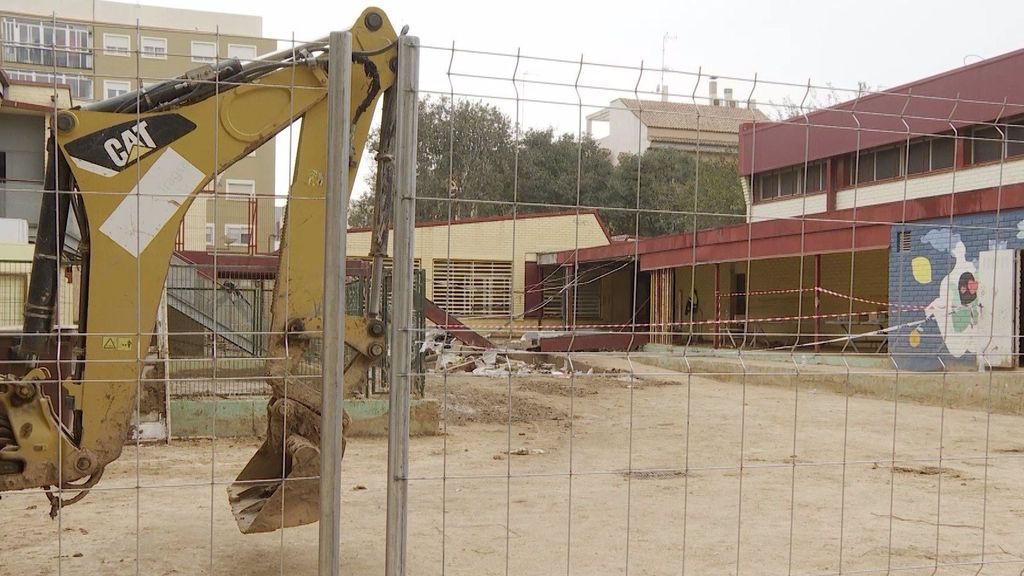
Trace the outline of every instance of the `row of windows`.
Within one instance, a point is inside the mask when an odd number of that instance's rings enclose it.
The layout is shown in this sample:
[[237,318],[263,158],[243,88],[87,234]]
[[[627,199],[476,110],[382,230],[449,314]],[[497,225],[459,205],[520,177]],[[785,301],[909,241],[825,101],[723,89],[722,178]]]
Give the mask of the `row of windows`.
[[89,100],[93,99],[93,79],[89,77],[71,74],[65,74],[27,70],[10,69],[5,71],[8,77],[13,80],[46,84],[51,84],[55,83],[68,86],[73,98]]
[[[120,56],[127,57],[131,55],[131,35],[105,34],[103,36],[103,49],[105,55]],[[139,40],[141,58],[158,59],[167,59],[167,38],[141,36]],[[191,41],[190,54],[192,62],[201,63],[215,63],[218,58],[218,51],[216,42]],[[236,44],[228,44],[227,58],[236,58],[244,62],[254,60],[257,55],[257,49],[255,45]]]
[[976,127],[971,132],[971,144],[969,161],[974,164],[997,161],[1008,158],[1024,156],[1024,120],[1006,125],[998,127],[994,126]]
[[[76,75],[28,70],[11,69],[4,72],[13,80],[51,85],[55,83],[59,85],[64,85],[68,87],[72,97],[76,100],[92,100],[94,96],[94,80],[89,77]],[[111,98],[124,94],[133,90],[133,82],[128,80],[108,80],[103,80],[103,98]],[[143,86],[147,87],[159,81],[143,81]]]
[[858,154],[850,154],[845,157],[845,169],[842,187],[849,187],[855,184],[863,184],[952,168],[955,160],[955,140],[950,136],[920,139],[911,142],[909,146],[904,145],[887,147],[865,151]]
[[[223,242],[227,245],[242,245],[247,246],[251,245],[253,240],[250,226],[238,224],[225,224],[224,229]],[[216,240],[215,235],[216,229],[215,225],[211,223],[207,223],[205,228],[206,244],[209,246],[214,246]]]
[[80,25],[40,20],[17,18],[3,18],[4,61],[43,66],[55,66],[67,68],[89,69],[93,68],[92,55],[92,35],[88,28]]
[[[837,187],[843,188],[949,169],[954,166],[956,153],[956,139],[950,134],[934,137],[920,138],[905,144],[883,147],[846,155],[840,158],[844,168],[834,181]],[[1024,156],[1024,119],[1006,125],[974,127],[965,132],[965,163],[979,164]],[[754,197],[763,200],[820,192],[826,189],[827,168],[824,160],[804,166],[798,166],[757,174],[753,180]]]
[[[4,72],[13,80],[46,84],[55,84],[68,86],[71,96],[76,100],[94,100],[94,82],[93,78],[80,75],[29,70],[11,69]],[[122,95],[133,90],[134,83],[129,80],[109,80],[103,80],[103,87],[102,98],[110,98]],[[142,82],[143,86],[147,87],[160,82],[157,80]]]
[[824,191],[826,187],[827,168],[825,162],[815,162],[804,166],[800,166],[758,174],[754,181],[754,189],[755,197],[764,200],[801,194],[805,193],[809,194]]
[[[3,18],[3,57],[5,62],[66,68],[93,69],[93,44],[92,33],[88,27],[82,25],[23,18]],[[103,33],[103,50],[105,55],[128,57],[131,53],[131,35]],[[139,40],[140,57],[152,59],[167,59],[167,38],[142,36]],[[190,55],[193,63],[215,63],[220,56],[216,42],[192,41]],[[229,44],[226,57],[247,61],[255,60],[257,54],[256,45],[238,44]]]

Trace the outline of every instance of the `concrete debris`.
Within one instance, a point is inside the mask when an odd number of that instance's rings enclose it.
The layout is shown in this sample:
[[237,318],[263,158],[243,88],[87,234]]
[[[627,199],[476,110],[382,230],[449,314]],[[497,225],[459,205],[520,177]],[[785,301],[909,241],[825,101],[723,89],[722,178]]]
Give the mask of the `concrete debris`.
[[428,352],[436,354],[444,354],[445,348],[449,345],[451,341],[446,331],[435,328],[428,328],[425,333],[423,341],[420,348],[420,352]]
[[546,453],[545,450],[537,448],[528,448],[522,447],[517,449],[509,450],[507,453],[510,455],[516,455],[520,456],[529,455],[541,455]]
[[475,375],[499,378],[511,376],[544,375],[567,378],[574,375],[591,375],[595,372],[590,367],[586,370],[573,370],[567,362],[560,367],[550,362],[529,362],[517,359],[496,349],[480,351],[461,349],[459,350],[441,350],[434,358],[434,365],[431,371],[437,373],[469,372]]

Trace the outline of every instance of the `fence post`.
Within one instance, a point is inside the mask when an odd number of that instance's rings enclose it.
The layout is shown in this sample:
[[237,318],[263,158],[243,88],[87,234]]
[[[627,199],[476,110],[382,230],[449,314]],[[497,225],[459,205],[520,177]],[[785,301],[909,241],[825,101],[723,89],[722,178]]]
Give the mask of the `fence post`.
[[393,258],[391,374],[389,396],[388,478],[385,575],[390,576],[404,576],[406,559],[409,419],[412,363],[413,321],[413,290],[417,133],[419,41],[417,37],[402,36],[399,40],[396,110],[397,126],[395,169],[396,179],[394,209],[394,254]]
[[167,279],[161,293],[161,300],[158,308],[157,329],[157,358],[162,364],[165,410],[165,425],[166,443],[170,445],[172,432],[171,413],[170,375],[169,347],[168,303],[167,299]]
[[352,48],[352,32],[331,32],[330,39],[328,99],[327,182],[325,205],[325,257],[323,327],[320,489],[320,512],[318,572],[320,576],[340,576],[341,522],[341,476],[344,388],[346,236],[347,206],[349,181],[350,133],[349,107],[351,86]]

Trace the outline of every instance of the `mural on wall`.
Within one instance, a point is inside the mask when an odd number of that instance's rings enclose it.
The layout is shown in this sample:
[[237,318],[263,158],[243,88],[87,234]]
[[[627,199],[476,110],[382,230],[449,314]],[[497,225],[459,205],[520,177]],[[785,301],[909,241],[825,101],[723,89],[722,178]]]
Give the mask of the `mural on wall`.
[[981,336],[988,333],[983,326],[983,311],[986,307],[984,299],[979,298],[979,273],[975,263],[966,259],[966,248],[959,235],[948,230],[932,229],[927,232],[921,241],[932,246],[936,251],[945,252],[954,257],[954,264],[948,275],[939,280],[938,296],[924,308],[926,317],[934,319],[942,339],[948,351],[953,357],[962,358],[966,352],[979,353],[983,344]]
[[[1012,365],[1013,357],[1016,250],[1009,248],[1009,242],[974,238],[976,259],[968,259],[968,249],[960,235],[949,228],[935,228],[927,231],[919,241],[939,254],[917,255],[910,260],[909,273],[916,284],[936,289],[923,291],[936,295],[923,305],[923,319],[907,322],[912,313],[899,313],[903,318],[902,341],[894,349],[917,351],[927,342],[929,351],[981,366]],[[1024,219],[1017,223],[1016,240],[1024,240]],[[935,278],[951,261],[948,273]],[[924,248],[914,252],[931,252]],[[913,310],[904,304],[904,311]]]

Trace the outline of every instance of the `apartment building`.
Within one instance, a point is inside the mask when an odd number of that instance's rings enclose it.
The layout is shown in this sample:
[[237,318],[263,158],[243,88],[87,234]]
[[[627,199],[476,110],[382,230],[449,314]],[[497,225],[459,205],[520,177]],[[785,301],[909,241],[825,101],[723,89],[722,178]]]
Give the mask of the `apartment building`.
[[599,146],[609,150],[614,162],[622,153],[641,154],[649,148],[673,148],[691,152],[699,151],[703,157],[735,157],[737,153],[740,127],[743,123],[768,121],[767,117],[751,102],[740,102],[735,99],[731,88],[725,88],[723,97],[718,95],[718,80],[713,78],[708,82],[708,96],[701,100],[706,103],[669,101],[667,87],[662,87],[661,100],[646,100],[623,98],[615,99],[606,107],[587,116],[587,132],[596,138]]
[[[75,105],[117,96],[224,58],[252,59],[277,49],[277,42],[262,38],[262,18],[257,16],[188,10],[100,0],[6,0],[0,7],[0,65],[11,82],[68,87]],[[274,199],[275,146],[271,141],[221,174],[192,207],[185,220],[178,238],[178,249],[235,251],[252,253],[273,251],[276,237]]]

